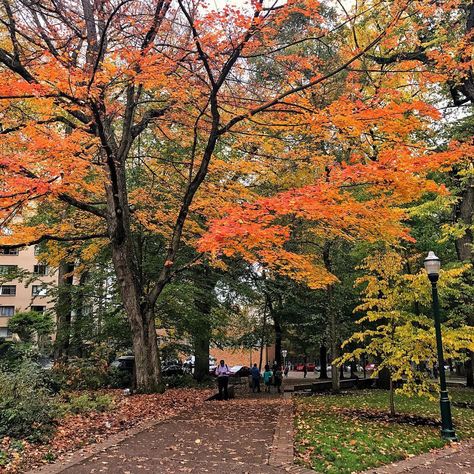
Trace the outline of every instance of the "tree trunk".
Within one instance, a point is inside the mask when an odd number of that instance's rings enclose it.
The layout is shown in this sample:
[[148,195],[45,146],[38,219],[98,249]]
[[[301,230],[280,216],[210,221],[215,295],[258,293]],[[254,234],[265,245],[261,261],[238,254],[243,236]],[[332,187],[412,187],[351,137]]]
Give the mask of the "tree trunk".
[[331,368],[332,392],[337,394],[340,390],[339,369],[333,362],[338,356],[339,350],[337,343],[336,332],[336,319],[335,315],[333,311],[330,312],[331,340],[331,357],[332,355]]
[[56,305],[56,334],[54,346],[54,352],[53,356],[55,361],[67,360],[69,352],[71,333],[71,321],[72,301],[71,288],[73,281],[72,273],[74,270],[74,265],[61,260],[58,271],[58,297]]
[[209,377],[209,366],[210,344],[210,331],[209,324],[203,324],[198,334],[195,335],[193,339],[194,341],[194,352],[195,356],[194,375],[195,379],[200,382]]
[[473,225],[474,207],[474,180],[470,180],[461,194],[461,199],[456,210],[456,217],[459,222],[467,227],[463,236],[457,239],[456,240],[456,251],[460,261],[465,261],[472,262],[473,258],[473,249],[474,239],[471,227]]
[[357,378],[356,371],[357,373],[357,364],[355,359],[354,359],[350,361],[350,378],[353,379],[353,378]]
[[137,391],[143,393],[147,393],[164,392],[164,387],[161,383],[161,374],[154,314],[151,310],[142,315],[140,312],[134,316],[136,321],[142,320],[142,324],[132,323],[132,338],[135,361],[136,385]]
[[474,386],[474,351],[468,351],[468,358],[465,364],[466,374],[466,386],[469,387],[473,388]]
[[164,391],[161,382],[161,370],[157,342],[156,328],[153,308],[150,308],[140,290],[138,279],[130,262],[133,255],[130,248],[131,244],[126,240],[120,245],[112,245],[112,257],[117,277],[122,301],[131,327],[133,348],[135,359],[136,381],[137,392],[150,393]]
[[328,379],[327,366],[327,347],[323,344],[321,344],[320,347],[320,379]]
[[[75,292],[76,296],[75,301],[73,305],[74,309],[74,316],[72,324],[71,339],[71,353],[78,357],[83,357],[84,351],[84,340],[90,332],[90,330],[85,333],[85,319],[86,315],[85,311],[85,291],[84,287],[88,277],[89,273],[86,269],[81,275]],[[92,315],[88,315],[90,319]],[[91,321],[89,321],[90,326]]]
[[266,333],[267,312],[267,306],[265,306],[263,316],[262,330],[261,341],[260,349],[259,364],[259,368],[260,372],[262,370],[263,360],[263,353],[266,343],[265,339]]
[[281,349],[282,351],[282,331],[279,319],[274,313],[273,315],[274,324],[275,338],[275,358],[276,364],[280,367],[282,364]]
[[393,381],[391,376],[390,375],[390,380],[389,384],[390,384],[389,390],[390,390],[389,394],[390,412],[391,416],[395,416],[396,412],[395,413],[394,394],[394,386]]

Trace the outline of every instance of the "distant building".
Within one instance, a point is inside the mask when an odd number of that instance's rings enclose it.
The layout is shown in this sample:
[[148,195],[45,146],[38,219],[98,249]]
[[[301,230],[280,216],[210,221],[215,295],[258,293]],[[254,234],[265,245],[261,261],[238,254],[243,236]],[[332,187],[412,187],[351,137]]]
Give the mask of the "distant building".
[[[43,312],[53,307],[50,296],[48,296],[48,290],[57,285],[58,278],[56,269],[52,269],[38,260],[36,245],[17,249],[0,248],[0,337],[9,338],[13,335],[8,330],[8,321],[15,313],[25,311],[34,311]],[[5,275],[18,270],[24,270],[32,274],[22,280],[5,281]]]

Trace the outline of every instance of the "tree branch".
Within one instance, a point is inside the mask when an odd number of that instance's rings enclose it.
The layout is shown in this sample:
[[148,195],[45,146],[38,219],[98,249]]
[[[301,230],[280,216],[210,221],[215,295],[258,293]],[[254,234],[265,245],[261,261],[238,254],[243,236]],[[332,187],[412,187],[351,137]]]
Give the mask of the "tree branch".
[[30,241],[19,244],[1,244],[0,247],[4,249],[15,249],[27,246],[38,244],[44,241],[49,241],[70,242],[75,241],[90,240],[100,238],[108,238],[107,234],[103,233],[96,234],[91,234],[80,236],[58,236],[47,234],[45,234],[40,237]]

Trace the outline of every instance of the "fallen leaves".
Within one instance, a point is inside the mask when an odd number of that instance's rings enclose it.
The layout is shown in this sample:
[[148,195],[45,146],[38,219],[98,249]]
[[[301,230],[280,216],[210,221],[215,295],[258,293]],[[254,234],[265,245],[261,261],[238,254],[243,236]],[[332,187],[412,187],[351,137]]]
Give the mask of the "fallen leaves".
[[105,412],[99,412],[93,411],[85,413],[67,415],[58,421],[58,426],[55,434],[48,445],[36,445],[24,442],[18,447],[18,442],[5,437],[0,443],[0,452],[6,452],[10,460],[4,467],[0,467],[0,473],[14,473],[24,471],[36,466],[50,462],[65,454],[81,448],[87,449],[113,435],[125,430],[139,426],[153,420],[159,421],[168,419],[187,409],[193,409],[201,405],[211,394],[213,390],[179,389],[171,389],[162,394],[143,394],[131,396],[124,396],[121,390],[112,390],[102,391],[114,398],[115,409]]

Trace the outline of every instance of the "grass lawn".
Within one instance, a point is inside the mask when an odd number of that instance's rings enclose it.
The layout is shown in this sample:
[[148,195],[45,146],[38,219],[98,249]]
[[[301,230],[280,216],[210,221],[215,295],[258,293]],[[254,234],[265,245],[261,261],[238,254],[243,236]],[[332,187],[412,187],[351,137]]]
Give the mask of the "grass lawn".
[[[321,473],[348,474],[389,463],[443,446],[445,442],[439,436],[440,429],[433,421],[439,419],[439,403],[425,398],[410,398],[400,395],[395,395],[395,405],[399,413],[428,418],[428,425],[419,425],[414,422],[402,423],[393,421],[382,415],[388,412],[388,391],[376,390],[366,390],[337,395],[319,395],[295,398],[296,410],[295,426],[296,430],[295,445],[298,462]],[[474,410],[467,408],[453,408],[452,413],[457,436],[461,439],[474,437]],[[450,394],[452,400],[474,402],[474,389],[451,389]],[[375,420],[366,418],[367,413],[376,416]]]

